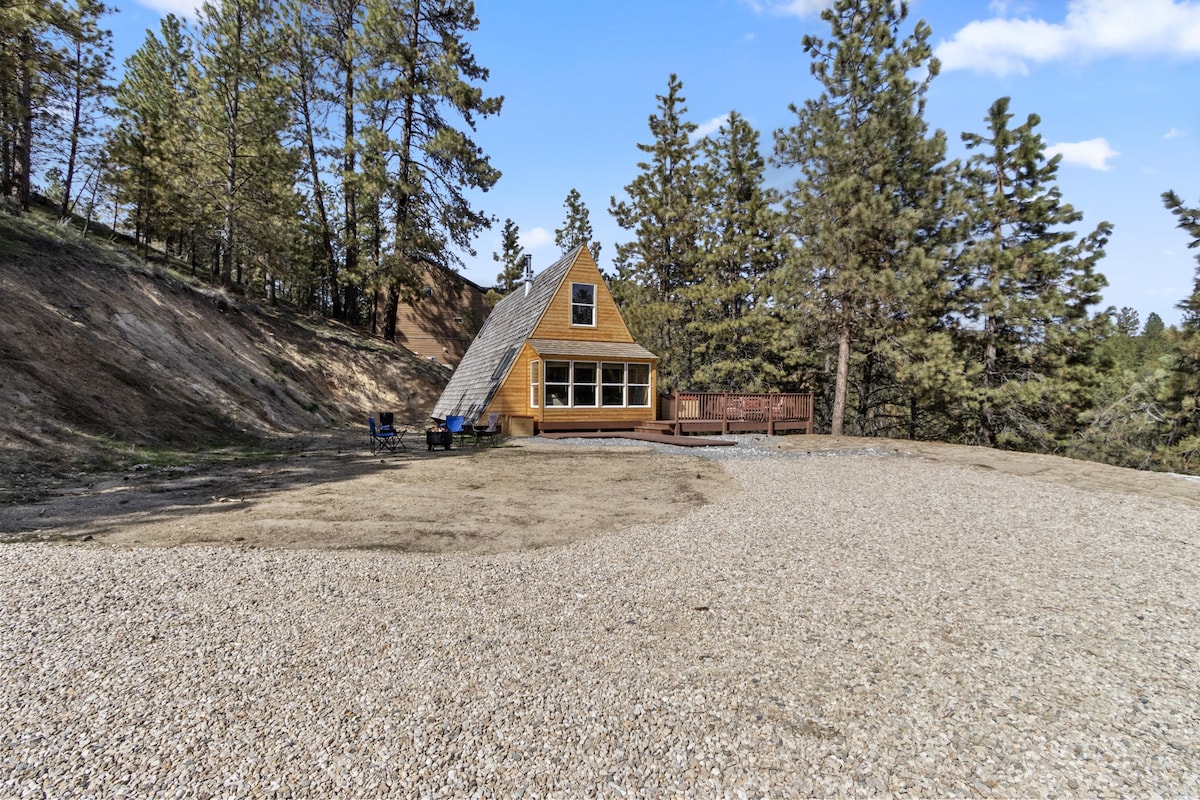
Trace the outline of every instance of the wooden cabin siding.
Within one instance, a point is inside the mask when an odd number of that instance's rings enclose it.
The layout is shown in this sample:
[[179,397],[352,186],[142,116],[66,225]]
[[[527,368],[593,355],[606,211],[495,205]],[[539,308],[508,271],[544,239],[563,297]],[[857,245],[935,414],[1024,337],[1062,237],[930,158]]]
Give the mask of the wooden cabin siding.
[[414,297],[403,300],[397,307],[396,341],[419,356],[442,364],[457,365],[489,313],[481,289],[449,271],[434,272],[426,269]]
[[[597,407],[593,408],[583,407],[552,406],[537,409],[538,413],[533,415],[539,422],[590,421],[654,421],[656,417],[656,410],[652,405],[647,407]],[[653,369],[652,371],[651,385],[653,390]]]
[[538,360],[538,356],[531,346],[524,344],[506,378],[497,391],[483,416],[485,419],[487,413],[499,413],[503,416],[533,416],[529,401],[530,390],[529,385],[529,377],[530,363],[534,360]]
[[[553,297],[530,337],[538,339],[621,342],[630,343],[633,339],[591,255],[584,249],[580,253]],[[595,326],[571,325],[571,283],[591,284],[595,286]]]

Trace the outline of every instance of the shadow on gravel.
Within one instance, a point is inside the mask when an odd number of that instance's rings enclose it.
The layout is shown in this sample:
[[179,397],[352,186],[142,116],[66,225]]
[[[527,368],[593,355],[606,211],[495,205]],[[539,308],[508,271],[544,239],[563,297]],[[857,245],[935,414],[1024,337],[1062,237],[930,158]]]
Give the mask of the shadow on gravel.
[[354,481],[367,476],[392,475],[398,481],[418,460],[469,457],[471,452],[460,450],[426,452],[424,445],[393,454],[386,452],[372,456],[367,448],[352,448],[330,439],[310,451],[281,453],[235,466],[217,464],[135,468],[119,474],[81,475],[79,480],[51,490],[33,502],[0,505],[0,543],[86,541],[135,526],[167,523],[198,524],[201,517],[235,514],[274,495],[328,483]]

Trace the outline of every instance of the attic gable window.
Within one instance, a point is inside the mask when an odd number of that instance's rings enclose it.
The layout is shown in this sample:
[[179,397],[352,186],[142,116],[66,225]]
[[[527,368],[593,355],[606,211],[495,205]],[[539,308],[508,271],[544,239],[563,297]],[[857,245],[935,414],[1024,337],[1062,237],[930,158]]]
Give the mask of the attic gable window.
[[595,326],[595,296],[596,288],[594,284],[571,283],[571,324],[581,326]]

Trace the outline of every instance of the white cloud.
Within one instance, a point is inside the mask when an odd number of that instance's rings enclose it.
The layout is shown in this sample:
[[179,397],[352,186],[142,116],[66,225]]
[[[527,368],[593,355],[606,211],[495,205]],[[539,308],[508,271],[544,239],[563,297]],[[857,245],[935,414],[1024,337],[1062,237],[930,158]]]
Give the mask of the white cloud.
[[1177,128],[1172,128],[1164,134],[1162,138],[1165,140],[1170,140],[1186,136],[1186,132]]
[[742,0],[745,4],[757,13],[768,13],[778,15],[791,15],[803,17],[816,16],[824,9],[832,5],[834,0]]
[[1120,155],[1111,146],[1104,137],[1073,143],[1062,143],[1048,146],[1047,150],[1049,154],[1057,153],[1062,155],[1063,163],[1087,168],[1100,171],[1110,171],[1111,165],[1107,162]]
[[693,142],[708,136],[713,133],[719,130],[721,126],[727,124],[730,115],[727,113],[714,118],[697,126],[696,130],[691,133],[689,138]]
[[534,249],[554,243],[554,236],[552,232],[540,227],[535,227],[519,234],[519,239],[522,247],[526,249]]
[[202,5],[203,0],[137,0],[138,4],[164,15],[172,13],[180,17],[194,20],[197,16],[196,10]]
[[1011,14],[1019,14],[1028,13],[1029,3],[1024,0],[992,0],[989,3],[989,9],[994,15],[1001,16],[1007,16]]
[[1009,18],[1006,14],[1007,4],[992,5],[1002,14],[990,19],[971,22],[937,47],[936,53],[945,70],[966,69],[1000,75],[1028,73],[1030,65],[1065,59],[1082,61],[1114,55],[1140,54],[1200,59],[1200,4],[1186,0],[1070,0],[1065,20],[1057,22],[1028,18]]

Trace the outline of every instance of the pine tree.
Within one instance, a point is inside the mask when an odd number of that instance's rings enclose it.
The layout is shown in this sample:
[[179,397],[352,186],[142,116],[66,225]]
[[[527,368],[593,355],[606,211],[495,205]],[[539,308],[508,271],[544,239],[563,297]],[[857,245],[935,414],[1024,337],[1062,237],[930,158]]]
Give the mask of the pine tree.
[[695,353],[697,364],[691,388],[713,391],[763,391],[778,384],[786,376],[779,361],[769,349],[776,323],[767,287],[770,276],[782,265],[788,253],[789,240],[782,232],[782,216],[771,206],[775,198],[764,185],[765,161],[759,149],[759,133],[735,111],[714,135],[699,142],[703,159],[698,167],[699,197],[703,212],[697,280],[684,292],[697,311],[691,327],[696,339]]
[[497,287],[501,295],[508,294],[520,283],[523,273],[523,263],[524,251],[519,241],[519,228],[511,219],[506,219],[503,226],[501,244],[501,252],[493,254],[493,260],[501,264],[502,269],[497,278]]
[[32,177],[39,158],[39,125],[56,122],[58,117],[49,110],[55,82],[61,83],[66,55],[59,41],[69,22],[66,8],[56,0],[30,0],[26,2],[0,4],[0,98],[0,197],[11,198],[19,209],[28,210],[32,194]]
[[200,9],[197,45],[200,70],[199,95],[202,99],[199,113],[200,147],[211,169],[207,182],[208,195],[220,215],[219,238],[220,247],[219,276],[223,286],[242,282],[244,261],[258,250],[270,249],[272,240],[245,238],[254,219],[286,203],[280,192],[291,192],[277,179],[281,173],[291,173],[296,167],[280,138],[288,123],[288,108],[278,100],[285,92],[284,80],[271,66],[279,57],[277,18],[266,0],[218,0],[219,4],[205,3]]
[[914,407],[923,397],[952,394],[948,336],[937,326],[946,292],[938,254],[950,188],[943,133],[929,134],[923,116],[926,90],[939,68],[928,43],[930,28],[919,21],[909,36],[900,39],[899,31],[907,17],[907,4],[890,0],[839,0],[821,16],[832,28],[829,41],[807,35],[802,44],[813,60],[812,73],[824,88],[821,96],[791,110],[798,116],[794,127],[776,132],[775,164],[801,173],[785,200],[789,230],[799,244],[790,279],[797,317],[821,326],[836,343],[834,387],[830,416],[832,434],[843,434],[849,404],[856,403],[855,431],[870,435],[918,414]]
[[588,210],[577,189],[571,188],[564,202],[566,216],[562,227],[555,230],[555,243],[564,256],[579,245],[586,245],[594,260],[599,263],[601,244],[593,238],[593,231]]
[[1138,352],[1141,363],[1148,365],[1154,365],[1167,353],[1169,346],[1167,339],[1165,323],[1157,313],[1151,312],[1147,317],[1138,340],[1139,347]]
[[[361,0],[291,0],[284,6],[285,44],[281,67],[287,74],[294,116],[293,135],[300,147],[302,178],[298,178],[298,189],[308,200],[302,210],[306,218],[314,273],[310,278],[325,285],[306,300],[318,301],[335,320],[353,321],[353,314],[346,314],[347,262],[352,262],[357,252],[357,242],[342,247],[337,228],[339,193],[352,187],[353,162],[346,172],[341,167],[344,159],[356,155],[353,140],[357,39],[353,34],[357,15],[361,10]],[[350,114],[337,115],[336,108],[349,104]],[[339,142],[336,131],[340,120],[343,125]],[[350,223],[352,215],[341,218]]]
[[[1177,305],[1184,312],[1179,330],[1170,336],[1172,370],[1160,396],[1166,408],[1169,426],[1162,459],[1167,467],[1195,471],[1200,465],[1200,266],[1197,266],[1192,294]],[[1169,191],[1162,195],[1165,207],[1176,217],[1178,227],[1192,237],[1188,248],[1200,248],[1200,207],[1186,207],[1176,193]]]
[[648,120],[653,143],[638,145],[639,150],[650,155],[648,161],[637,164],[641,172],[625,189],[628,200],[610,199],[610,212],[621,228],[634,232],[635,240],[617,245],[615,263],[617,274],[611,288],[634,338],[659,356],[658,379],[662,388],[689,388],[695,372],[694,333],[689,327],[696,317],[683,292],[694,283],[699,259],[697,202],[696,147],[689,139],[696,125],[683,119],[686,109],[681,83],[675,74],[669,76],[667,95],[658,95],[658,113]]
[[170,14],[160,22],[160,37],[149,31],[143,46],[125,61],[124,75],[115,92],[117,125],[112,129],[108,142],[117,200],[129,208],[135,239],[147,247],[153,237],[168,241],[194,237],[199,215],[197,195],[199,190],[194,164],[196,139],[194,111],[190,104],[192,55],[191,44],[178,18]]
[[1054,181],[1061,156],[1046,159],[1044,142],[1036,131],[1040,118],[1031,114],[1023,125],[1010,129],[1009,98],[1000,98],[988,112],[988,135],[963,134],[967,148],[981,151],[971,158],[965,177],[968,200],[967,238],[956,264],[959,313],[972,324],[960,331],[960,344],[967,361],[978,368],[975,411],[976,439],[979,444],[1053,450],[1070,434],[1098,379],[1093,356],[1108,316],[1091,317],[1088,311],[1107,282],[1094,270],[1112,228],[1105,222],[1078,242],[1072,227],[1083,215],[1064,202]]
[[454,266],[461,263],[459,252],[473,254],[472,243],[477,233],[491,225],[491,218],[473,206],[470,193],[490,189],[501,175],[470,136],[477,119],[499,114],[504,98],[485,96],[481,87],[490,74],[477,62],[465,37],[479,27],[473,4],[467,0],[371,0],[367,4],[366,45],[375,57],[363,91],[370,131],[364,133],[364,141],[375,162],[363,168],[363,181],[368,203],[378,203],[376,217],[382,221],[385,207],[388,213],[387,227],[379,226],[379,285],[382,291],[381,334],[394,340],[397,308],[402,295],[412,292],[427,265]]
[[103,102],[113,92],[107,82],[111,68],[111,32],[100,27],[100,19],[111,11],[107,6],[96,0],[76,0],[76,5],[67,16],[68,49],[61,89],[64,107],[69,110],[70,117],[67,128],[63,188],[59,212],[65,219],[73,208],[76,173],[84,153],[93,154],[100,145],[98,126],[104,110]]

